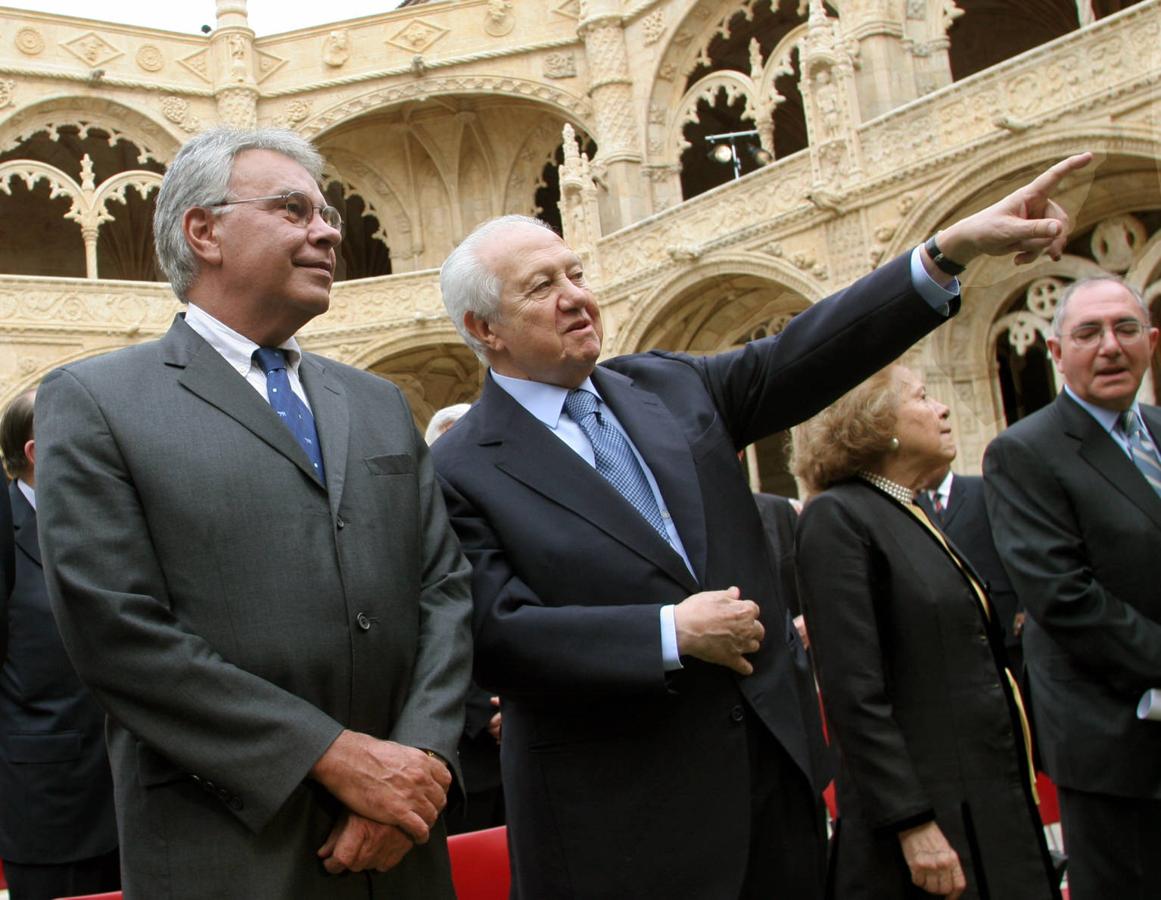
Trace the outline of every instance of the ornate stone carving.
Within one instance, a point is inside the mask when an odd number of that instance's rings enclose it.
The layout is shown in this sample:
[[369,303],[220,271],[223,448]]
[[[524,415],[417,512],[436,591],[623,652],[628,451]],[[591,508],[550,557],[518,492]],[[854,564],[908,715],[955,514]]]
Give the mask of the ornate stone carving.
[[577,73],[576,61],[574,55],[568,52],[554,52],[546,55],[543,69],[545,77],[553,79],[559,79],[576,77]]
[[150,44],[141,46],[138,51],[135,58],[136,64],[144,71],[152,73],[159,71],[163,68],[165,60],[162,52],[157,46]]
[[322,59],[325,65],[336,69],[346,64],[350,57],[350,34],[347,29],[332,30],[324,40],[322,51]]
[[6,80],[0,79],[0,109],[14,105],[15,82],[12,80]]
[[255,50],[255,58],[257,66],[257,70],[255,74],[255,80],[260,84],[282,67],[287,64],[288,60],[270,53],[260,50]]
[[200,121],[192,113],[189,101],[180,97],[171,95],[162,98],[160,104],[162,112],[166,119],[176,124],[188,133],[194,133],[200,129]]
[[1134,216],[1125,214],[1105,219],[1096,226],[1091,237],[1091,248],[1094,258],[1101,267],[1109,272],[1124,273],[1131,267],[1144,248],[1148,237],[1147,231],[1143,223]]
[[509,34],[515,28],[515,17],[513,13],[513,3],[509,0],[489,0],[484,19],[484,31],[495,38]]
[[178,60],[180,64],[206,83],[212,82],[209,72],[208,47]]
[[917,21],[921,21],[926,18],[927,10],[927,0],[907,0],[906,7],[906,15],[909,20]]
[[245,87],[225,88],[216,94],[218,117],[223,124],[238,128],[255,128],[257,123],[257,93],[253,89]]
[[15,45],[20,52],[29,56],[36,56],[43,52],[45,45],[44,39],[37,29],[30,27],[24,27],[17,31],[15,37]]
[[644,33],[644,42],[646,46],[654,44],[662,37],[665,31],[665,24],[664,13],[662,9],[657,9],[645,17],[642,21],[642,29]]
[[410,53],[423,53],[449,32],[447,29],[419,19],[414,19],[388,39],[386,43]]
[[60,45],[90,67],[99,67],[123,55],[122,52],[96,33],[90,31]]
[[284,123],[288,126],[294,125],[304,120],[309,116],[311,109],[311,101],[303,99],[296,99],[287,104],[283,117]]
[[553,12],[559,15],[575,20],[579,20],[582,12],[579,0],[563,0],[563,2],[557,3],[553,8]]

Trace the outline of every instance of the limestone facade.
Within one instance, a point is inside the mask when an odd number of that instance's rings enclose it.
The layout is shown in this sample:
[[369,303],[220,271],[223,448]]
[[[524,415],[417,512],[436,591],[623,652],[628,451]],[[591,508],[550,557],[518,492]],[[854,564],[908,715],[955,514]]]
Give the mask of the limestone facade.
[[[331,311],[304,330],[304,346],[392,378],[406,390],[421,425],[441,406],[475,397],[482,372],[444,315],[434,270],[457,241],[481,220],[505,212],[541,214],[557,222],[583,258],[602,301],[608,355],[656,347],[709,353],[782,328],[791,316],[955,219],[992,201],[1050,162],[1081,149],[1094,149],[1099,161],[1063,191],[1077,230],[1064,260],[1017,268],[1009,261],[977,262],[963,279],[965,311],[909,354],[933,393],[951,405],[963,472],[977,471],[982,449],[1005,424],[1048,401],[1058,388],[1042,342],[1056,297],[1066,282],[1099,271],[1116,272],[1141,287],[1161,318],[1161,0],[542,0],[450,0],[408,3],[392,12],[257,39],[248,25],[244,0],[216,0],[216,26],[207,35],[186,35],[31,12],[0,10],[0,404],[62,363],[159,336],[179,307],[152,262],[149,218],[161,173],[186,138],[211,125],[281,125],[314,140],[327,160],[327,194],[349,221]],[[780,442],[772,438],[750,458],[764,488],[793,493],[782,469]],[[1144,397],[1157,397],[1161,368],[1156,363]]]

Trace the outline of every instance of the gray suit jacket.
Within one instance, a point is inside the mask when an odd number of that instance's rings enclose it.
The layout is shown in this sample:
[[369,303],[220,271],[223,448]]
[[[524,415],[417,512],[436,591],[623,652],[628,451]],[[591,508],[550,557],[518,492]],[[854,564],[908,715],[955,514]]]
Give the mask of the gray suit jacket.
[[[1023,641],[1039,744],[1046,770],[1056,783],[1075,790],[1129,797],[1161,799],[1161,724],[1136,719],[1135,708],[1144,689],[1161,686],[1161,594],[1156,576],[1156,560],[1161,557],[1161,500],[1124,452],[1092,416],[1064,392],[1053,403],[1012,426],[993,441],[984,458],[986,496],[996,544],[1019,597],[1028,612]],[[1161,409],[1141,406],[1144,419],[1155,440],[1161,439]]]
[[265,400],[179,318],[163,339],[53,372],[37,394],[38,496],[50,595],[72,662],[111,716],[110,735],[127,897],[451,897],[444,842],[436,837],[387,875],[326,875],[315,855],[339,812],[333,799],[306,774],[344,727],[435,751],[454,761],[470,664],[468,571],[448,523],[423,440],[398,389],[376,376],[306,353],[299,371],[318,424],[328,483],[319,485],[302,450]]

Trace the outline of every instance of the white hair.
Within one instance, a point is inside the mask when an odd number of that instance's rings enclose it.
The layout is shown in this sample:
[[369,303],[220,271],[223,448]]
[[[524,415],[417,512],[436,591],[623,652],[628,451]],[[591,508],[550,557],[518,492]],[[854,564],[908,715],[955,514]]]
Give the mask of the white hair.
[[184,300],[198,273],[198,260],[186,241],[183,226],[184,213],[190,208],[219,203],[226,200],[234,162],[237,155],[248,150],[267,150],[279,153],[302,165],[316,182],[321,179],[323,160],[317,150],[301,135],[285,129],[266,129],[250,130],[219,128],[204,132],[194,137],[181,148],[164,176],[159,192],[153,223],[156,255],[178,298]]
[[454,425],[470,408],[470,404],[464,403],[459,403],[438,410],[433,416],[427,427],[424,437],[427,444],[432,445],[437,439]]
[[440,288],[447,312],[464,341],[482,362],[487,363],[485,348],[467,329],[464,323],[465,314],[470,311],[479,319],[488,322],[494,321],[499,312],[501,287],[499,279],[479,258],[479,247],[501,232],[518,224],[542,228],[556,234],[548,224],[534,217],[512,214],[491,219],[478,226],[447,257],[440,270]]

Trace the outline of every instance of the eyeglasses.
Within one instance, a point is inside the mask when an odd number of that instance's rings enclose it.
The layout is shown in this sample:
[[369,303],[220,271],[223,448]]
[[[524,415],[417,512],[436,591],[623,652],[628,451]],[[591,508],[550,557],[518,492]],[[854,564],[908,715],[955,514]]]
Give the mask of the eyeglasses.
[[284,194],[234,200],[228,200],[204,205],[210,209],[230,206],[238,204],[267,201],[279,201],[282,205],[289,221],[304,228],[308,226],[316,209],[325,224],[337,230],[342,230],[343,220],[338,209],[330,205],[318,206],[305,194],[299,191],[291,191]]
[[[1096,346],[1103,338],[1106,332],[1104,324],[1087,323],[1072,330],[1069,335],[1074,344],[1083,348],[1090,348]],[[1110,327],[1118,343],[1125,345],[1134,343],[1142,338],[1145,332],[1145,324],[1136,319],[1125,319],[1115,323]]]

